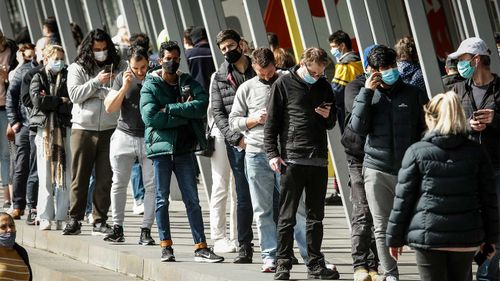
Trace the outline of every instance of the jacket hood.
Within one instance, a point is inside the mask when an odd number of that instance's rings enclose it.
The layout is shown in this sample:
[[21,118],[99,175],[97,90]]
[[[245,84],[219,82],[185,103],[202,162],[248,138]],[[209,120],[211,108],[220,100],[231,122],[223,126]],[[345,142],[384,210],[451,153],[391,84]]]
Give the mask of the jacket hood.
[[421,140],[429,142],[441,148],[446,149],[450,149],[461,146],[462,145],[467,141],[467,137],[464,135],[442,135],[436,132],[429,132],[424,136],[425,137]]
[[[154,68],[149,71],[148,72],[144,80],[144,84],[142,85],[146,85],[146,83],[150,83],[154,85],[163,84],[164,82],[163,78],[161,76],[162,67],[160,66],[159,66]],[[179,79],[184,79],[185,73],[179,70],[175,73],[178,75]]]
[[358,54],[353,51],[350,52],[346,53],[339,59],[338,63],[342,64],[346,64],[350,62],[362,61]]

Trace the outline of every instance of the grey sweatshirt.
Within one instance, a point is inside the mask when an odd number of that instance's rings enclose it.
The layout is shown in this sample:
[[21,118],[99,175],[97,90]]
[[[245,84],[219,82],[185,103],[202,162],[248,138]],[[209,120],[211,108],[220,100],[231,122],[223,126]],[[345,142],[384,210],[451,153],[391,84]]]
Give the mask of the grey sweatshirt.
[[256,76],[241,84],[236,93],[229,118],[229,126],[231,130],[242,133],[244,135],[246,144],[246,151],[253,153],[264,153],[264,125],[260,124],[255,127],[248,129],[246,125],[247,119],[257,115],[261,109],[267,108],[271,85],[267,85],[259,81],[259,77]]
[[[69,97],[73,103],[72,114],[72,128],[77,129],[95,131],[102,131],[116,128],[119,111],[112,113],[107,113],[103,103],[110,90],[109,85],[101,85],[97,77],[92,77],[84,70],[82,66],[76,63],[72,63],[68,68],[67,84]],[[122,62],[118,68],[118,72],[126,68],[126,64]],[[96,70],[97,74],[104,68]]]

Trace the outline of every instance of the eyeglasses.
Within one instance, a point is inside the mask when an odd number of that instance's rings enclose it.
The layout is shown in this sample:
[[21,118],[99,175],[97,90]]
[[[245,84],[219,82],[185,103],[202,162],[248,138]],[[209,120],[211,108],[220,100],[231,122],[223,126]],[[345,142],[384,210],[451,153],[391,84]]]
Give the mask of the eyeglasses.
[[320,74],[312,74],[308,67],[307,68],[307,64],[305,67],[309,75],[316,79],[320,79],[321,78],[326,77],[324,73]]

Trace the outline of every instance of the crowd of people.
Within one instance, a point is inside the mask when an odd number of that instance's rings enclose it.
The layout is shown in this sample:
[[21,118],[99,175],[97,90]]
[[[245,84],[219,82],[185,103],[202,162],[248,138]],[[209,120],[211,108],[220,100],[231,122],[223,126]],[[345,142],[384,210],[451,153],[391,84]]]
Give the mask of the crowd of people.
[[[0,140],[0,176],[6,213],[0,213],[0,252],[20,267],[21,280],[32,278],[26,251],[15,243],[15,220],[21,219],[27,209],[26,223],[37,226],[41,231],[61,230],[63,235],[79,235],[84,219],[92,225],[92,235],[102,235],[105,241],[120,243],[125,241],[127,188],[132,184],[134,197],[134,212],[143,216],[138,243],[142,245],[161,245],[161,262],[175,262],[173,237],[170,228],[169,207],[172,173],[176,176],[193,239],[195,261],[215,263],[225,261],[221,254],[237,252],[234,263],[252,263],[254,251],[253,221],[257,229],[263,272],[274,273],[274,280],[288,280],[293,265],[300,263],[293,253],[295,240],[310,279],[338,279],[341,275],[322,253],[323,228],[328,178],[328,131],[338,124],[348,162],[350,198],[353,208],[351,223],[352,262],[355,281],[399,281],[398,260],[405,244],[415,249],[417,266],[422,280],[470,280],[473,260],[478,261],[480,280],[499,280],[498,193],[500,189],[500,78],[490,70],[492,52],[480,38],[467,38],[447,59],[443,79],[447,93],[427,93],[414,41],[408,36],[399,40],[395,46],[372,45],[363,50],[363,60],[353,49],[350,36],[340,29],[329,37],[330,53],[318,47],[306,48],[296,63],[290,52],[280,47],[276,34],[268,33],[269,46],[250,49],[248,42],[231,28],[217,33],[216,43],[225,60],[216,70],[205,28],[193,26],[184,32],[183,45],[189,69],[180,70],[181,48],[177,42],[162,39],[158,54],[153,54],[148,36],[142,33],[128,35],[123,18],[117,20],[118,34],[112,37],[102,29],[91,30],[86,36],[77,36],[78,56],[67,66],[54,18],[44,21],[43,37],[34,44],[27,42],[17,44],[0,33],[0,131],[7,133]],[[210,196],[210,235],[214,248],[209,247],[198,192],[198,164],[195,152],[210,157],[213,184]],[[333,80],[327,80],[325,72],[334,58]],[[159,243],[150,233],[156,219]],[[227,201],[231,214],[226,217]]]

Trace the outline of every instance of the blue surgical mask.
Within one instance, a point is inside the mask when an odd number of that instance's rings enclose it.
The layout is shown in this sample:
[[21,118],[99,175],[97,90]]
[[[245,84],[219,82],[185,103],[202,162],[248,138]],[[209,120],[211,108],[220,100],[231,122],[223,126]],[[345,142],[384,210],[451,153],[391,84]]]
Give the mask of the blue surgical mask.
[[457,68],[460,75],[465,78],[468,79],[472,77],[475,71],[475,68],[471,66],[470,61],[464,60],[463,61],[459,61],[457,65]]
[[341,58],[342,54],[339,50],[338,48],[334,47],[333,46],[330,50],[331,54],[335,57],[337,61]]
[[393,68],[386,70],[382,71],[382,81],[387,85],[393,85],[399,78],[400,74],[397,68]]
[[303,80],[307,83],[312,85],[313,84],[317,82],[317,80],[309,74],[307,70],[306,71],[305,69],[304,74]]
[[16,237],[16,232],[7,232],[0,234],[0,246],[2,247],[11,248],[14,246]]
[[48,65],[48,66],[52,73],[58,73],[63,69],[65,64],[63,60],[58,60],[50,59]]

